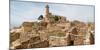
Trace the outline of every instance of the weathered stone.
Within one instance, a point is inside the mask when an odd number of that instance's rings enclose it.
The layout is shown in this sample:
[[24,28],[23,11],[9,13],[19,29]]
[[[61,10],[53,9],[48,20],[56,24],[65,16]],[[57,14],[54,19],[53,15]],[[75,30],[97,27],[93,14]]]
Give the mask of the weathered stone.
[[12,42],[20,38],[20,33],[11,33],[10,42]]

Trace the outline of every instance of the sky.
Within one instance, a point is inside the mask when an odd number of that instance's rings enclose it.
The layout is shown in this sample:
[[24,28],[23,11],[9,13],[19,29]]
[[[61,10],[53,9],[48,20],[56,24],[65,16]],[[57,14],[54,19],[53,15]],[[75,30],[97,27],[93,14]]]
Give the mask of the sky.
[[58,4],[52,3],[39,2],[35,2],[21,1],[10,1],[10,23],[11,27],[19,26],[25,21],[37,21],[37,19],[40,15],[44,15],[45,14],[44,9],[45,11],[45,7],[48,3],[49,7],[49,11],[54,15],[56,15],[65,16],[66,18],[67,19],[71,21],[73,20],[77,20],[85,22],[94,22],[94,15],[95,17],[94,13],[95,9],[94,11],[94,6],[92,5],[80,5],[66,4],[60,4],[56,3]]

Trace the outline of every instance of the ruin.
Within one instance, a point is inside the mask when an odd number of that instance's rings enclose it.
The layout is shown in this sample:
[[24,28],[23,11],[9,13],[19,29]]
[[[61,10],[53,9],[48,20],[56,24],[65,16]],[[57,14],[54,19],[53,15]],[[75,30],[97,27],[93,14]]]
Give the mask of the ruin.
[[45,10],[45,15],[44,15],[42,20],[39,22],[23,22],[20,28],[17,28],[21,31],[12,31],[11,29],[10,34],[11,32],[10,36],[11,34],[10,39],[11,37],[10,42],[10,49],[17,49],[32,48],[36,48],[49,47],[64,46],[79,45],[90,44],[94,44],[94,32],[90,32],[93,31],[94,31],[93,25],[89,24],[91,25],[87,25],[87,24],[82,22],[74,21],[73,22],[66,19],[66,17],[57,15],[53,15],[49,10],[49,5],[46,5]]

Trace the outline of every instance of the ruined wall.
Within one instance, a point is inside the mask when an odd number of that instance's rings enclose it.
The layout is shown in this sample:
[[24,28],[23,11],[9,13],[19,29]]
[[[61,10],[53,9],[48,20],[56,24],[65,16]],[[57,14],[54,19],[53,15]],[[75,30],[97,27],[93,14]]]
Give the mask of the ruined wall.
[[25,22],[23,23],[21,28],[23,29],[23,32],[31,32],[32,30],[33,22]]
[[21,45],[15,47],[16,49],[29,48],[31,47],[29,46],[33,43],[40,41],[40,37],[38,36],[34,37],[33,37],[28,40],[21,43]]
[[43,40],[48,40],[49,34],[47,31],[48,30],[42,30],[38,32],[40,33],[40,39]]
[[54,36],[50,36],[49,39],[49,44],[51,47],[56,46],[66,46],[67,44],[67,38],[65,37],[60,37]]
[[45,41],[41,41],[34,44],[32,44],[31,43],[30,48],[40,48],[49,47],[49,43],[46,39]]
[[47,47],[49,47],[49,42],[47,41],[38,41],[35,43],[29,43],[29,41],[22,43],[22,45],[16,47],[16,49],[21,49],[25,48],[23,49],[30,48],[39,48],[44,47],[42,48]]
[[11,33],[10,37],[11,35],[10,39],[10,43],[20,38],[20,33]]
[[81,36],[76,36],[74,40],[74,45],[83,45],[84,43],[84,38]]

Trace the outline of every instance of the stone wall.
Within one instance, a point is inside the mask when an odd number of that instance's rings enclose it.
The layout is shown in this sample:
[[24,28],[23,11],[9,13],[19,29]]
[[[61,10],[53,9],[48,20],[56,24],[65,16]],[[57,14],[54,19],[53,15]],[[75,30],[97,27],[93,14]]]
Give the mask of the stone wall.
[[30,44],[40,41],[40,37],[38,36],[34,37],[33,37],[28,40],[21,43],[22,44],[14,48],[19,49],[26,48],[30,48]]
[[31,48],[43,48],[41,47],[45,48],[43,47],[49,47],[49,42],[45,40],[46,41],[38,41],[34,43],[29,43],[29,41],[22,43],[22,45],[16,47],[16,49],[25,49],[28,48],[26,49]]
[[49,44],[51,47],[56,46],[66,46],[67,44],[67,38],[65,37],[60,37],[54,36],[50,36],[49,39]]
[[10,43],[20,38],[20,33],[11,33],[10,37],[11,35],[10,39]]
[[46,33],[45,29],[44,31],[42,30],[38,32],[40,33],[40,39],[43,40],[48,40],[49,35],[47,31]]
[[34,44],[32,44],[28,47],[33,48],[40,48],[49,47],[49,41],[45,40],[43,41],[41,41]]
[[25,22],[23,23],[21,28],[23,29],[23,32],[31,32],[32,30],[33,22]]
[[81,36],[76,36],[74,40],[74,45],[84,45],[84,38]]

